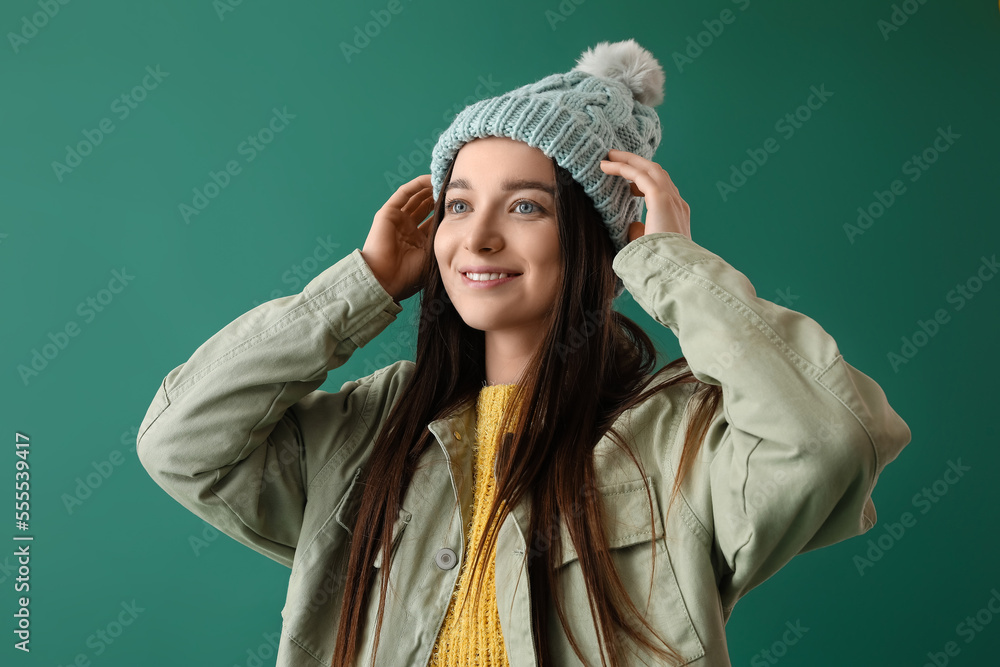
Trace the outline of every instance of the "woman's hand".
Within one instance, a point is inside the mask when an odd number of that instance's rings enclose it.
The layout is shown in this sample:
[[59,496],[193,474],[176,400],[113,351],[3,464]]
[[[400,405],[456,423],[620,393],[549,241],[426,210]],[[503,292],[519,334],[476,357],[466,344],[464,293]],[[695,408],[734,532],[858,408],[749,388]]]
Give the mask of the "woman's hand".
[[432,218],[424,219],[434,208],[431,174],[423,174],[400,186],[375,215],[372,226],[361,252],[362,256],[383,287],[397,303],[410,297],[418,291],[425,280],[432,248],[429,237],[429,230]]
[[613,149],[608,152],[608,160],[602,160],[600,166],[605,173],[622,176],[631,182],[631,190],[634,195],[644,197],[647,210],[645,226],[641,221],[632,222],[628,231],[629,243],[647,233],[666,232],[677,232],[691,238],[690,227],[690,207],[680,196],[678,190],[667,173],[659,164],[627,151]]

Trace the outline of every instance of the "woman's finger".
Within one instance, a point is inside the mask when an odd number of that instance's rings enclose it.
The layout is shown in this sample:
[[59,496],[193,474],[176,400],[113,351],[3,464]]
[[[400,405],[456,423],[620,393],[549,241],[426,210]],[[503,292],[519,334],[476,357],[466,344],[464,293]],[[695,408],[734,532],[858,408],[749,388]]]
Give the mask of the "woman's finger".
[[648,199],[656,193],[666,190],[666,183],[659,182],[646,170],[627,163],[607,161],[601,161],[601,168],[607,173],[620,176],[631,181],[630,188],[633,195],[646,197]]
[[[668,173],[662,166],[657,163],[630,152],[613,149],[608,152],[609,160],[602,161],[602,166],[610,164],[620,168],[618,173],[629,180],[633,181],[633,185],[638,187],[632,188],[633,195],[638,188],[640,193],[649,191],[647,185],[643,184],[641,180],[647,180],[657,184],[657,190],[671,192],[679,194]],[[646,179],[637,178],[639,174],[646,175]],[[638,194],[635,196],[649,196],[642,194]]]
[[414,217],[418,220],[422,220],[428,210],[433,209],[433,193],[429,190],[419,193],[411,198],[401,210],[409,216]]
[[[643,159],[639,156],[625,151],[620,151],[616,149],[610,149],[608,156],[618,160],[624,160],[628,163],[634,166],[641,166],[633,162],[628,162],[633,158]],[[631,193],[635,196],[640,197],[645,197],[644,193],[636,183],[630,181],[629,185]],[[609,160],[607,162],[614,164],[618,164],[620,163]],[[651,165],[655,165],[655,163],[650,162]],[[610,155],[614,152],[614,156]]]
[[384,212],[385,217],[392,225],[401,239],[415,246],[423,246],[428,237],[427,224],[422,226],[423,220],[433,209],[434,205],[433,194],[430,189],[420,191],[409,199],[399,212],[401,216],[391,209]]
[[635,154],[625,151],[612,150],[608,152],[609,160],[602,160],[600,166],[605,173],[617,175],[633,182],[629,189],[635,194],[637,188],[645,198],[647,207],[646,220],[643,233],[665,232],[678,232],[690,237],[690,210],[663,166]]
[[431,188],[431,174],[423,174],[402,185],[401,185],[385,203],[385,207],[403,210],[410,200],[420,195],[423,190]]

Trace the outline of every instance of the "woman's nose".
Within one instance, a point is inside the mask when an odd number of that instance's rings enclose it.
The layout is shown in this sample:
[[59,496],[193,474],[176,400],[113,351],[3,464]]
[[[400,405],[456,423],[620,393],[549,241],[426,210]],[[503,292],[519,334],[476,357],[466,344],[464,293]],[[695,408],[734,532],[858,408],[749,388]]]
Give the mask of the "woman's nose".
[[486,251],[496,251],[504,246],[502,225],[497,216],[488,212],[486,213],[476,213],[468,223],[465,241],[468,250],[479,252]]

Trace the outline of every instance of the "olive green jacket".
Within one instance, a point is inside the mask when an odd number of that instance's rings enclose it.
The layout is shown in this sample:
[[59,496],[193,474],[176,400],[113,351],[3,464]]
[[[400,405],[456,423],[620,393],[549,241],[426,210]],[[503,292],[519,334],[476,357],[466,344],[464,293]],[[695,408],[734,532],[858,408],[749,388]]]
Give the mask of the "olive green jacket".
[[[595,466],[613,558],[631,597],[664,639],[691,665],[730,666],[724,627],[737,601],[796,555],[865,533],[877,520],[871,494],[880,472],[912,438],[909,427],[889,405],[880,385],[844,361],[833,338],[813,319],[760,298],[741,271],[679,233],[652,233],[632,241],[615,256],[613,267],[637,303],[674,334],[697,379],[722,386],[723,399],[680,494],[668,512],[667,501],[679,460],[692,382],[665,389],[622,415],[615,426],[627,435],[645,475],[605,436],[595,448]],[[301,293],[263,303],[226,326],[164,377],[142,422],[137,442],[141,465],[172,498],[226,534],[291,569],[276,666],[315,667],[332,663],[347,554],[365,467],[376,436],[415,370],[411,360],[399,360],[332,393],[318,389],[329,374],[392,322],[403,308],[382,288],[357,249],[309,281]],[[475,406],[471,401],[452,415],[427,424],[437,441],[423,456],[395,524],[389,590],[377,665],[427,665],[463,562],[472,495]],[[528,549],[545,549],[527,537],[529,500],[515,506],[500,527],[495,558],[496,597],[509,663],[517,667],[535,665],[526,559]],[[574,634],[592,666],[600,664],[582,571],[563,523],[562,587]],[[548,635],[558,665],[580,665],[553,610]],[[371,593],[358,665],[369,664],[378,589]],[[652,521],[642,477],[653,493]]]

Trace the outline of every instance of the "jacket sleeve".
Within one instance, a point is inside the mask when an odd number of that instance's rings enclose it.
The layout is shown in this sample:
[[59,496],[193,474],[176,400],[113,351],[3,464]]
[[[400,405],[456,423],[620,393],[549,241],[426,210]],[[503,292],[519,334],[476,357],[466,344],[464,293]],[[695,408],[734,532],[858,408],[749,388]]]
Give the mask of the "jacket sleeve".
[[[189,360],[170,371],[160,385],[139,428],[136,453],[147,472],[174,499],[225,534],[291,568],[311,487],[321,470],[325,495],[338,483],[346,490],[358,461],[358,443],[369,443],[403,382],[409,361],[402,360],[357,381],[346,382],[336,394],[318,390],[330,371],[344,364],[358,347],[363,346],[391,323],[402,309],[381,286],[357,249],[312,279],[300,293],[268,301],[243,314],[197,348]],[[330,471],[335,463],[345,470]]]
[[[684,357],[699,381],[721,386],[722,400],[683,488],[688,502],[713,539],[711,555],[726,618],[739,598],[774,574],[795,555],[867,532],[877,520],[871,493],[880,473],[912,439],[908,426],[890,406],[879,384],[844,361],[834,340],[814,319],[758,297],[748,278],[725,261],[680,233],[662,232],[639,237],[617,253],[613,266],[636,302],[656,320],[676,333]],[[670,443],[662,443],[674,468],[687,423],[687,418]]]

